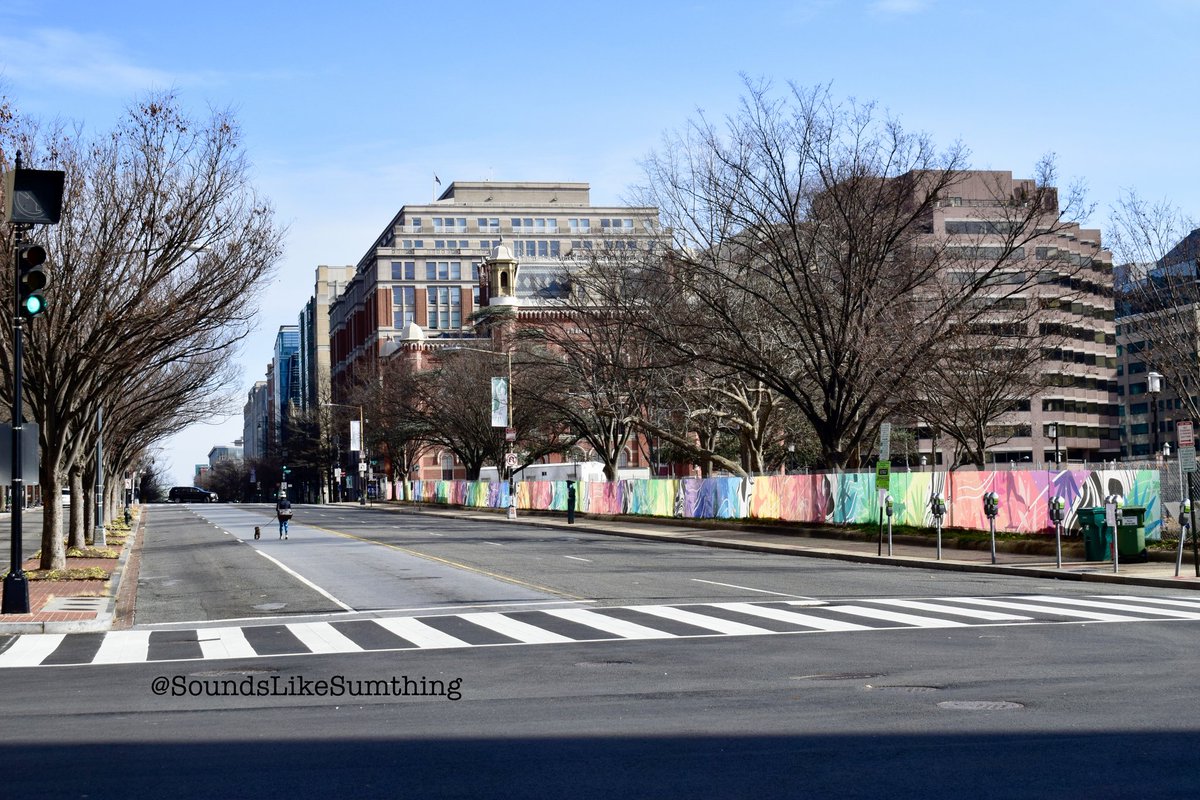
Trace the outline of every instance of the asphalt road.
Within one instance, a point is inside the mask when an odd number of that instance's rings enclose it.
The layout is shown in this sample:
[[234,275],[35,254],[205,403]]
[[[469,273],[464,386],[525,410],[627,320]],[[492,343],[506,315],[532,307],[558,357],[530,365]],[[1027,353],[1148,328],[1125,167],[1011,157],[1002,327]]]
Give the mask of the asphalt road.
[[[1200,621],[1178,621],[1013,625],[523,645],[0,670],[6,724],[0,729],[0,764],[21,765],[4,776],[5,797],[308,797],[837,798],[1177,798],[1195,795],[1200,774],[1192,752],[1200,739],[1195,658]],[[474,523],[355,508],[299,509],[288,541],[260,540],[257,547],[297,573],[296,577],[254,551],[252,517],[269,518],[266,507],[153,508],[142,570],[138,625],[176,622],[202,610],[191,582],[228,589],[202,611],[235,618],[260,616],[262,602],[286,602],[285,613],[353,616],[385,613],[424,614],[428,608],[590,607],[623,604],[1046,594],[1081,600],[1097,587],[1026,579],[864,566],[535,529],[506,522]],[[413,688],[406,696],[317,696],[320,680],[342,687],[394,679]],[[171,577],[192,603],[178,603],[149,571]],[[247,697],[236,687],[250,679],[276,691]],[[461,699],[415,692],[454,685]],[[353,568],[316,573],[330,559]],[[400,568],[433,580],[402,581]],[[1166,591],[1120,592],[1162,597]]]

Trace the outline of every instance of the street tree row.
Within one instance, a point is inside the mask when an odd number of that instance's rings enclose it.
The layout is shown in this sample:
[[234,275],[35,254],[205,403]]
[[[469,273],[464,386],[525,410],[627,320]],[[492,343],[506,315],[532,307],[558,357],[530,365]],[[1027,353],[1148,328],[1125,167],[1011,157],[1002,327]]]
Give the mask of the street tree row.
[[[0,161],[7,170],[19,150],[27,166],[66,171],[61,223],[36,229],[32,235],[49,253],[48,311],[26,327],[24,365],[27,418],[40,424],[41,484],[44,496],[57,497],[65,485],[82,499],[84,480],[94,481],[96,444],[102,429],[105,477],[114,504],[126,473],[133,470],[156,444],[190,424],[229,410],[236,400],[231,355],[250,330],[260,295],[282,251],[282,234],[269,203],[254,190],[236,119],[225,111],[200,119],[189,117],[174,94],[152,94],[133,104],[113,129],[89,135],[82,125],[40,124],[11,110],[0,130]],[[41,541],[41,567],[61,568],[65,561],[60,503],[46,503]],[[6,324],[0,337],[0,397],[11,404],[13,366],[11,329]],[[0,302],[12,306],[12,248],[5,248]],[[83,544],[86,522],[78,503],[72,504],[69,537],[72,545]]]

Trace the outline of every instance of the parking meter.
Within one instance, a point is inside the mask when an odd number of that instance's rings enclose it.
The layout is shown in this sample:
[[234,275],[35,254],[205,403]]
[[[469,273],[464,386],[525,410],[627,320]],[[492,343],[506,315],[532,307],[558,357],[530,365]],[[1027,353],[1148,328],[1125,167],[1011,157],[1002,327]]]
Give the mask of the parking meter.
[[892,496],[889,493],[885,498],[885,510],[886,514],[889,518],[893,516],[894,512],[894,501]]
[[[1190,500],[1185,499],[1180,503],[1179,518],[1181,529],[1179,539],[1175,572],[1175,577],[1179,577],[1182,561],[1184,544],[1188,536],[1190,525],[1190,517],[1192,509],[1192,504]],[[1200,577],[1200,556],[1196,560],[1197,577]],[[1193,534],[1193,550],[1196,551],[1197,547],[1195,536]]]
[[983,497],[984,512],[988,519],[993,520],[998,516],[999,508],[999,498],[997,493],[993,492],[986,492]]
[[946,505],[941,493],[935,493],[931,500],[931,510],[934,517],[939,521],[946,515]]
[[946,505],[941,493],[934,493],[931,498],[930,505],[930,509],[934,519],[936,534],[937,559],[941,561],[942,555],[942,520],[946,513]]
[[1062,524],[1065,519],[1066,502],[1064,498],[1060,496],[1056,496],[1050,500],[1049,509],[1050,518],[1054,523],[1056,539],[1056,560],[1057,568],[1061,569],[1062,565],[1061,542]]
[[984,512],[989,521],[989,525],[991,536],[991,563],[996,564],[995,521],[999,511],[999,498],[996,492],[988,491],[983,496],[983,502]]

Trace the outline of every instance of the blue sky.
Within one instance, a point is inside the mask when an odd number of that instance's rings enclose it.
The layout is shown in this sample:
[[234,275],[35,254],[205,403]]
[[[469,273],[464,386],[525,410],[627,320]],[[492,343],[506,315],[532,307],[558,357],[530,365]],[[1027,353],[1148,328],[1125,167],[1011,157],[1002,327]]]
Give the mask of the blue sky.
[[[1064,183],[1082,178],[1096,207],[1090,224],[1102,227],[1121,189],[1135,188],[1148,199],[1169,201],[1200,218],[1200,161],[1197,157],[1200,0],[1081,1],[797,0],[790,2],[578,2],[445,3],[212,0],[202,4],[6,0],[0,8],[0,89],[27,116],[79,120],[91,129],[106,130],[133,99],[147,90],[173,88],[197,114],[210,107],[232,108],[241,122],[258,184],[290,229],[285,257],[264,299],[258,331],[242,347],[245,389],[263,377],[278,326],[294,323],[312,288],[315,265],[355,263],[402,204],[429,200],[435,172],[442,180],[561,180],[590,182],[594,203],[618,203],[640,176],[639,160],[701,109],[714,119],[734,110],[742,90],[741,74],[808,86],[829,83],[835,96],[871,100],[944,146],[959,139],[971,150],[973,166],[1029,175],[1041,155],[1056,153]],[[240,408],[230,420],[181,432],[165,448],[174,481],[187,482],[212,445],[230,442],[241,433]]]

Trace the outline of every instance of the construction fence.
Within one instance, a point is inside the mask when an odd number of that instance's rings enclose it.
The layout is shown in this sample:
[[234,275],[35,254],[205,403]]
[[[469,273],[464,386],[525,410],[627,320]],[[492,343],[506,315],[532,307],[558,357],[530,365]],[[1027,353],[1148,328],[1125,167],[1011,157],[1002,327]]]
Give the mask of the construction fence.
[[[1123,468],[1107,465],[1097,469],[975,471],[971,470],[902,472],[890,474],[889,492],[893,499],[893,524],[920,527],[933,527],[929,498],[940,492],[947,505],[947,527],[989,530],[981,499],[986,492],[997,492],[1001,503],[996,531],[1031,534],[1054,534],[1047,507],[1052,497],[1061,496],[1067,502],[1067,531],[1078,533],[1077,510],[1104,505],[1107,495],[1123,495],[1126,505],[1145,508],[1146,539],[1159,539],[1176,518],[1182,483],[1171,467]],[[631,479],[614,482],[579,482],[576,486],[576,510],[583,514],[630,515],[691,519],[770,520],[823,524],[874,524],[880,516],[875,472],[831,472],[810,474],[737,477]],[[412,482],[411,489],[413,501],[470,507],[507,508],[510,488],[503,482],[453,480]],[[568,481],[522,481],[517,484],[515,498],[517,509],[567,511]]]

